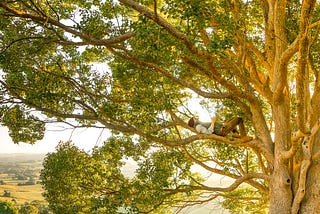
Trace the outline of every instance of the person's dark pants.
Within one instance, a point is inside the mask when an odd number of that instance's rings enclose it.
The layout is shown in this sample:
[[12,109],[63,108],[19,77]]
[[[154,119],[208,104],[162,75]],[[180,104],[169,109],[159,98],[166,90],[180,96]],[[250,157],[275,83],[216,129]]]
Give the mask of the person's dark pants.
[[223,128],[222,126],[220,134],[221,136],[225,136],[232,131],[233,132],[237,132],[236,126],[238,125],[239,126],[240,136],[242,137],[246,136],[246,133],[242,118],[241,117],[237,117],[230,120],[223,124]]

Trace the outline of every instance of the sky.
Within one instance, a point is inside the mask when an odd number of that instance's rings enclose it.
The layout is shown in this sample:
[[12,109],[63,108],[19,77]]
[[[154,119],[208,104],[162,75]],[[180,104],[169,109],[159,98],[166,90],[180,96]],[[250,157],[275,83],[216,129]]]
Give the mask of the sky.
[[106,129],[94,129],[84,128],[72,130],[71,129],[62,131],[52,131],[54,127],[48,127],[49,131],[46,131],[44,139],[39,141],[32,145],[25,143],[14,144],[10,138],[8,129],[5,127],[0,127],[0,153],[34,153],[45,154],[49,152],[54,152],[56,147],[60,141],[66,141],[70,140],[77,146],[82,149],[86,151],[90,151],[94,146],[101,146],[106,138],[107,138],[108,132]]
[[[102,146],[104,141],[108,138],[110,132],[106,129],[83,128],[62,130],[61,131],[61,127],[51,125],[47,127],[44,139],[39,141],[32,145],[24,143],[14,144],[10,138],[8,128],[0,126],[0,153],[34,153],[45,154],[50,152],[54,152],[56,147],[60,141],[66,141],[70,140],[77,146],[85,151],[89,151],[95,146]],[[211,116],[207,110],[201,107],[200,103],[200,99],[194,98],[186,105],[194,115],[198,115],[200,119],[205,122],[210,120]]]

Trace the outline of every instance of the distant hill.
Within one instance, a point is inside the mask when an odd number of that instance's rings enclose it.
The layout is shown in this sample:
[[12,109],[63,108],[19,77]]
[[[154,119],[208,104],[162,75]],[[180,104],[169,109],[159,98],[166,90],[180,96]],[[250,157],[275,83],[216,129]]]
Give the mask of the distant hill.
[[41,163],[45,156],[45,154],[38,154],[20,153],[0,153],[0,162],[38,162],[40,161]]

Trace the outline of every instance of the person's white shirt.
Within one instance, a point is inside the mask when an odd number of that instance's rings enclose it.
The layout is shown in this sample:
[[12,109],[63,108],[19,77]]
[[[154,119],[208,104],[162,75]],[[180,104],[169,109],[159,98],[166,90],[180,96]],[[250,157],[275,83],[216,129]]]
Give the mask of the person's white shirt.
[[199,133],[207,134],[211,134],[213,133],[213,129],[211,125],[209,128],[208,128],[203,125],[200,123],[198,123],[195,127],[196,131]]

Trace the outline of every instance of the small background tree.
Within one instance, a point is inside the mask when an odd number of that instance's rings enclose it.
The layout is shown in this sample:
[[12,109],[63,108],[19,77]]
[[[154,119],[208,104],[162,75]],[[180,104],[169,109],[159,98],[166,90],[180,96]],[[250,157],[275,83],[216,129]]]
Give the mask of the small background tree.
[[39,212],[38,208],[37,207],[30,204],[25,204],[21,206],[18,213],[21,214],[38,214]]
[[0,201],[0,213],[7,214],[17,214],[18,212],[14,205],[12,203],[5,201]]

